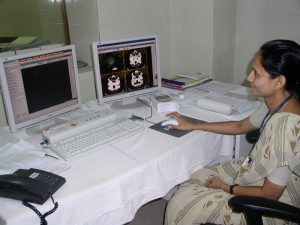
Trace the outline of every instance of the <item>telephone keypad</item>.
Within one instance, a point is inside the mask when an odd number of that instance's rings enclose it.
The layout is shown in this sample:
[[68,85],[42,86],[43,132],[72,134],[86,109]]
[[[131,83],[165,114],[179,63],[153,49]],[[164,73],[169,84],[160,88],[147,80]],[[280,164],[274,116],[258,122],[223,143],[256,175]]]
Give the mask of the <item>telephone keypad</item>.
[[44,174],[39,174],[35,179],[44,183],[46,183],[50,185],[54,185],[58,180],[58,178],[54,177],[52,176],[54,175]]

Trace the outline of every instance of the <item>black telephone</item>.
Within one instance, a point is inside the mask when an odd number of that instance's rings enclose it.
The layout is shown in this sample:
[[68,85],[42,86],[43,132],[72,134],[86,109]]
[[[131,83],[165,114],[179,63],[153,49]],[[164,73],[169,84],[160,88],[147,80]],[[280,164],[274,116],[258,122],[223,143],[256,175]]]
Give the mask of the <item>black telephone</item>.
[[0,177],[0,197],[5,197],[34,203],[41,204],[48,200],[50,196],[56,192],[66,181],[64,177],[45,171],[31,168],[27,170],[23,169],[19,169],[12,174],[2,175]]

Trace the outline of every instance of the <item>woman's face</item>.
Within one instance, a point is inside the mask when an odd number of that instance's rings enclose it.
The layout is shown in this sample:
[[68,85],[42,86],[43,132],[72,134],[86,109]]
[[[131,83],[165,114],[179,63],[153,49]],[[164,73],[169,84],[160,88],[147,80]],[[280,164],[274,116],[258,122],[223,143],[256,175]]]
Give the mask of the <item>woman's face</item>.
[[272,96],[275,92],[275,88],[277,80],[276,78],[272,79],[271,75],[265,70],[261,64],[261,56],[260,54],[256,54],[255,58],[253,60],[252,65],[252,69],[250,73],[247,78],[247,81],[249,81],[251,86],[251,93],[253,96],[262,97],[267,97]]

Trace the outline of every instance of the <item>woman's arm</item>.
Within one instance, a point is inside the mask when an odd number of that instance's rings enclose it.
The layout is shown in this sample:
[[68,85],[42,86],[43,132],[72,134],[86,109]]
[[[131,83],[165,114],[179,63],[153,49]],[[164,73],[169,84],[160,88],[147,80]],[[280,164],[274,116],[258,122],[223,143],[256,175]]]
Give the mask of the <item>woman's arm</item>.
[[[267,177],[264,182],[263,186],[234,186],[232,194],[237,195],[252,196],[263,197],[271,199],[277,200],[280,198],[286,187],[286,185],[282,186],[271,182]],[[215,176],[210,178],[206,180],[205,186],[210,188],[221,189],[226,192],[230,194],[230,185],[225,184],[221,179],[220,177]]]
[[175,119],[179,122],[178,126],[174,125],[173,125],[169,127],[170,129],[189,130],[202,130],[216,133],[232,135],[235,134],[241,134],[249,132],[249,131],[257,129],[250,121],[250,117],[247,117],[246,119],[239,121],[214,122],[206,122],[194,123],[190,121],[180,114],[176,112],[174,112],[167,115]]

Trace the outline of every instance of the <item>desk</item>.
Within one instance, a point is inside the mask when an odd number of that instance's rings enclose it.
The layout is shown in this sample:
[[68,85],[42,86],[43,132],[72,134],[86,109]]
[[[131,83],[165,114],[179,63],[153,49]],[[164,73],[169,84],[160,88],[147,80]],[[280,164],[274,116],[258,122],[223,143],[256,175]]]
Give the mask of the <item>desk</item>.
[[[192,173],[214,160],[219,153],[233,149],[233,137],[220,135],[199,131],[194,131],[180,138],[177,138],[146,128],[143,133],[128,140],[107,146],[84,157],[70,162],[71,168],[62,174],[68,181],[54,195],[55,200],[60,204],[58,210],[47,218],[48,224],[97,225],[113,225],[123,224],[133,219],[136,211],[144,204],[150,201],[163,196],[173,187],[189,178]],[[20,201],[10,200],[4,205],[0,203],[0,225],[28,225],[39,224],[39,219],[31,210],[21,205]],[[41,212],[47,212],[52,206],[52,202],[48,201],[43,205],[36,205]]]
[[[71,168],[62,174],[68,181],[54,195],[55,200],[59,203],[59,209],[54,213],[47,217],[48,225],[64,225],[68,224],[77,225],[119,225],[124,224],[132,220],[136,212],[141,206],[150,201],[164,196],[176,185],[188,179],[192,173],[215,160],[219,156],[226,156],[232,158],[233,150],[236,145],[234,136],[221,135],[200,131],[193,131],[180,138],[167,135],[148,128],[149,124],[145,123],[145,128],[142,133],[120,142],[112,143],[108,146],[92,152],[86,156],[70,162]],[[9,199],[3,204],[0,197],[0,225],[28,225],[39,224],[39,218],[29,209],[21,205],[19,201]],[[50,199],[43,205],[36,205],[40,212],[45,212],[52,208],[52,203]],[[198,118],[203,117],[198,112]]]

